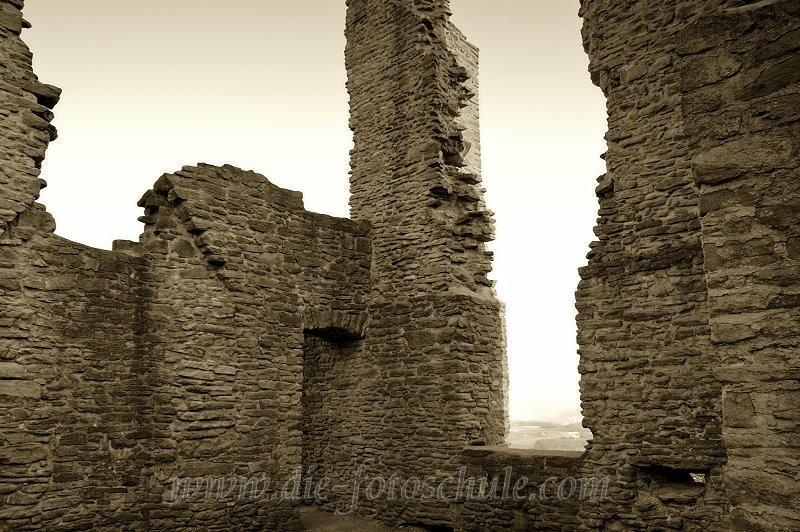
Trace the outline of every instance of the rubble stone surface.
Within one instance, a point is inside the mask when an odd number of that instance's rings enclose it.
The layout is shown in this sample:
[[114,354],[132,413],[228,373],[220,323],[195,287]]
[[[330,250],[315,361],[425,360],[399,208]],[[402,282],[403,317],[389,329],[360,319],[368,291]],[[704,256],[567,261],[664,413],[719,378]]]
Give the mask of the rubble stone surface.
[[[21,34],[23,0],[0,1],[0,530],[302,530],[304,526],[328,526],[329,513],[349,507],[355,475],[362,474],[357,512],[391,526],[435,530],[795,530],[799,528],[800,320],[800,64],[800,2],[729,0],[582,0],[580,12],[591,77],[609,99],[608,172],[598,179],[599,219],[576,297],[584,425],[595,435],[584,454],[505,449],[508,381],[503,315],[489,276],[494,225],[481,185],[477,50],[450,21],[449,0],[348,0],[346,60],[354,146],[351,156],[351,219],[335,218],[305,211],[300,193],[279,188],[255,172],[201,164],[163,175],[141,199],[143,232],[138,242],[115,241],[113,252],[93,249],[54,235],[55,221],[36,200],[45,183],[38,177],[47,146],[57,135],[50,122],[61,91],[36,79]],[[447,490],[429,497],[368,497],[371,479],[445,479],[458,475],[498,482],[495,497],[475,499]],[[303,478],[330,479],[324,501],[281,492],[282,483],[294,480],[300,466]]]

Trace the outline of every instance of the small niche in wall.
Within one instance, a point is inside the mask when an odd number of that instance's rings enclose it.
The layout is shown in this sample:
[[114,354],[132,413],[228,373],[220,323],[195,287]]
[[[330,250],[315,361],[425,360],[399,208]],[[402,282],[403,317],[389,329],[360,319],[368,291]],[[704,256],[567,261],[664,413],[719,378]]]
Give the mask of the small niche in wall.
[[[650,508],[654,503],[663,510],[670,512],[680,508],[690,507],[701,503],[706,496],[710,474],[710,470],[699,468],[677,468],[658,465],[647,465],[638,468],[637,483],[637,499]],[[672,510],[664,510],[668,508]]]
[[428,532],[453,532],[454,528],[444,525],[438,525],[419,523],[405,523],[402,527],[407,527],[413,530],[420,530]]
[[641,479],[662,484],[679,484],[694,485],[706,483],[710,473],[708,469],[695,469],[675,468],[657,465],[650,466],[641,466],[639,469]]
[[710,476],[710,470],[698,468],[676,468],[657,465],[639,467],[639,472],[637,482],[640,494],[647,494],[657,497],[663,504],[693,504],[704,497]]

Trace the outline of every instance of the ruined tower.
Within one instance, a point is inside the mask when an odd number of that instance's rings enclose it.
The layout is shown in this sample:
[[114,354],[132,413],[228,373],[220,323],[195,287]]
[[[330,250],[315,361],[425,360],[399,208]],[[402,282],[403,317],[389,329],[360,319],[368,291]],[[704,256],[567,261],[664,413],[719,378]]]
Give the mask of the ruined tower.
[[607,173],[598,181],[599,215],[596,236],[577,294],[583,409],[594,438],[584,459],[584,470],[611,475],[613,504],[584,504],[582,525],[592,528],[648,529],[663,526],[732,530],[791,530],[800,527],[797,468],[798,398],[798,313],[800,204],[796,177],[800,150],[798,62],[800,5],[796,0],[760,1],[732,0],[639,1],[583,0],[584,36],[592,78],[608,98],[609,119]]
[[[476,51],[450,23],[447,2],[376,1],[349,4],[347,61],[355,146],[352,162],[352,220],[305,212],[301,194],[278,188],[255,172],[200,164],[161,176],[140,201],[144,229],[139,242],[116,242],[112,252],[97,250],[55,236],[52,218],[34,202],[43,183],[37,178],[47,142],[56,136],[49,122],[60,91],[37,81],[31,70],[31,54],[20,40],[22,1],[2,1],[4,70],[2,129],[4,147],[0,286],[2,307],[0,398],[2,503],[0,522],[15,529],[135,526],[162,528],[226,525],[247,529],[291,527],[298,500],[282,497],[275,485],[229,506],[209,496],[231,479],[288,481],[300,470],[302,475],[345,483],[365,464],[369,473],[422,477],[457,468],[460,449],[472,442],[501,444],[505,439],[507,388],[502,311],[488,278],[491,256],[484,244],[493,237],[493,223],[480,186]],[[388,504],[383,501],[362,508],[394,522],[448,523],[448,505]],[[213,479],[200,498],[185,498],[200,479]],[[328,506],[353,495],[331,493]]]
[[[348,447],[345,459],[332,464],[339,475],[351,476],[359,461],[376,457],[375,470],[422,478],[440,470],[455,470],[458,451],[473,440],[493,445],[504,443],[507,420],[507,381],[501,304],[497,300],[488,276],[492,259],[484,244],[493,238],[492,214],[485,207],[481,186],[477,88],[478,52],[449,21],[449,1],[352,0],[348,1],[346,58],[354,147],[351,156],[351,219],[369,222],[372,252],[366,333],[348,362],[365,376],[342,401],[342,408],[351,410],[366,445]],[[397,521],[415,522],[414,511],[396,505],[384,512],[397,512]],[[341,378],[350,379],[349,370]]]
[[[795,530],[800,528],[798,489],[800,271],[800,192],[797,175],[800,146],[800,2],[793,0],[582,1],[583,38],[593,80],[609,99],[608,172],[598,180],[599,220],[576,297],[585,424],[595,434],[585,453],[519,451],[503,447],[507,424],[507,382],[502,312],[489,279],[493,223],[481,190],[476,50],[450,22],[448,0],[349,0],[346,59],[355,147],[352,153],[351,220],[306,212],[300,193],[279,188],[255,172],[201,164],[161,176],[141,199],[143,232],[138,242],[116,242],[113,251],[95,250],[54,235],[55,223],[38,199],[45,149],[57,135],[50,122],[61,91],[36,79],[23,40],[22,0],[0,1],[0,530],[171,529],[297,530],[300,504],[346,510],[358,480],[443,478],[456,472],[514,487],[513,497],[394,496],[362,497],[358,511],[392,524],[412,524],[446,530]],[[323,478],[345,491],[327,490],[322,500],[284,488]]]

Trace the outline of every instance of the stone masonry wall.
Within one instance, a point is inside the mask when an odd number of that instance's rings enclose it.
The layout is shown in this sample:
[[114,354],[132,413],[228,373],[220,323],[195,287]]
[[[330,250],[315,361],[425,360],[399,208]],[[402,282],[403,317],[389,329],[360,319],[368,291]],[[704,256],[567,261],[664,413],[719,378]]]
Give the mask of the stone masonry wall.
[[[291,506],[254,500],[233,506],[213,500],[183,500],[172,490],[176,478],[262,475],[274,479],[288,478],[299,464],[345,481],[363,459],[376,457],[382,472],[430,474],[456,466],[458,450],[472,439],[502,444],[506,426],[506,385],[502,309],[487,278],[491,256],[483,246],[492,236],[491,215],[483,206],[478,153],[476,82],[477,52],[449,22],[445,5],[402,3],[385,29],[397,33],[398,52],[408,61],[393,73],[406,72],[405,86],[390,86],[404,122],[388,146],[409,146],[408,168],[393,162],[390,174],[394,195],[408,199],[404,210],[384,196],[387,183],[359,180],[374,170],[358,161],[371,130],[356,127],[354,222],[304,212],[300,195],[274,187],[260,175],[230,167],[200,165],[162,176],[142,199],[144,231],[139,243],[117,242],[113,252],[92,250],[53,235],[54,223],[42,206],[32,204],[42,183],[37,177],[47,140],[56,136],[46,122],[59,90],[35,83],[27,50],[20,39],[22,3],[3,2],[3,23],[10,26],[3,48],[16,68],[7,104],[3,130],[14,164],[4,165],[3,292],[7,323],[0,395],[8,406],[3,433],[3,525],[21,529],[212,526],[221,522],[241,528],[289,526]],[[451,522],[448,505],[427,509],[398,508],[386,513],[387,519]],[[374,45],[380,26],[360,35],[351,24],[351,49]],[[336,428],[319,412],[345,412]],[[368,79],[365,72],[351,72],[352,86]],[[413,87],[417,101],[400,102]],[[353,108],[366,93],[355,88]],[[378,223],[377,239],[366,222]],[[377,3],[367,11],[382,16]],[[368,117],[374,102],[364,101]],[[344,338],[353,348],[339,348]]]
[[[124,526],[187,528],[223,522],[238,529],[282,528],[291,522],[293,502],[277,505],[264,498],[230,506],[217,500],[174,500],[174,479],[186,477],[257,476],[289,480],[293,468],[302,465],[302,378],[304,329],[334,328],[359,334],[365,319],[362,309],[369,264],[367,227],[303,211],[299,194],[277,189],[256,173],[204,166],[163,177],[141,202],[146,209],[143,244],[118,243],[115,253],[93,250],[51,235],[52,224],[40,208],[23,215],[4,241],[4,319],[13,320],[5,329],[0,395],[3,411],[0,524],[15,529],[115,529]],[[32,219],[46,222],[44,228],[27,225]],[[226,259],[216,260],[214,253],[222,251]]]
[[[448,0],[348,0],[346,56],[353,132],[350,221],[304,211],[301,194],[274,186],[255,172],[201,164],[163,175],[142,198],[144,231],[138,243],[117,241],[113,251],[96,250],[57,237],[53,218],[35,201],[44,182],[38,177],[48,142],[57,137],[50,121],[61,91],[36,80],[22,33],[22,0],[0,1],[0,530],[151,529],[296,530],[296,501],[270,497],[301,466],[306,475],[352,486],[354,474],[443,479],[464,472],[473,477],[528,477],[527,497],[511,500],[361,500],[359,511],[388,522],[458,530],[795,530],[800,524],[798,493],[798,327],[800,323],[800,189],[796,181],[800,149],[800,3],[796,0],[581,1],[591,76],[609,99],[608,172],[598,180],[599,218],[577,294],[584,420],[595,436],[583,456],[505,451],[508,386],[502,309],[489,278],[493,222],[481,189],[477,51],[450,22]],[[175,479],[268,478],[279,483],[256,499],[183,498]],[[553,498],[553,484],[537,495],[536,488],[549,478],[608,481],[608,498]],[[328,509],[346,509],[353,492],[329,493]],[[199,492],[219,493],[225,486],[205,484]]]
[[[593,243],[577,294],[582,398],[586,424],[595,434],[586,453],[559,472],[585,479],[609,479],[609,500],[583,499],[575,507],[580,519],[564,521],[563,504],[555,512],[530,500],[461,504],[457,529],[572,530],[795,530],[798,526],[797,424],[798,384],[798,245],[800,210],[796,180],[800,149],[798,69],[800,5],[797,1],[691,1],[668,3],[640,0],[632,2],[583,1],[584,37],[592,77],[608,98],[609,119],[607,173],[599,178],[598,242]],[[466,455],[472,470],[497,472],[505,463],[538,479],[534,456],[477,449]],[[691,474],[703,475],[706,482],[695,482]]]
[[[708,1],[684,2],[583,2],[584,36],[593,78],[609,98],[608,173],[599,180],[600,218],[596,232],[601,240],[593,245],[577,295],[584,413],[595,437],[585,457],[584,473],[613,474],[617,479],[610,503],[581,506],[582,527],[594,528],[653,529],[791,530],[797,527],[796,421],[792,412],[797,401],[796,350],[796,258],[790,248],[799,223],[794,179],[797,170],[796,77],[798,2]],[[693,485],[686,476],[692,472],[707,474],[705,485]]]
[[[356,464],[375,459],[366,473],[404,478],[449,475],[458,469],[460,448],[476,439],[492,445],[504,443],[507,420],[507,381],[501,304],[497,301],[489,275],[491,256],[484,244],[493,238],[492,213],[485,208],[480,180],[477,92],[477,51],[449,21],[449,2],[442,0],[352,0],[348,1],[346,62],[355,147],[351,157],[351,214],[354,220],[370,221],[373,250],[372,287],[369,299],[370,323],[358,356],[378,371],[374,378],[361,383],[359,396],[369,399],[363,403],[363,444],[352,446],[352,462],[339,470],[354,472]],[[370,511],[389,522],[453,526],[454,510],[445,502],[377,501]]]
[[[176,416],[170,426],[169,459],[153,465],[154,492],[169,499],[171,478],[239,475],[289,480],[295,467],[303,466],[303,442],[322,440],[321,426],[304,435],[303,413],[305,337],[308,330],[337,329],[355,336],[363,334],[370,249],[366,225],[304,211],[300,193],[283,190],[269,183],[263,176],[229,167],[201,165],[163,176],[139,203],[145,208],[142,248],[159,288],[152,301],[159,315],[151,319],[155,355],[164,361],[161,371],[166,377],[161,388]],[[273,509],[268,498],[254,501],[238,501],[232,508],[215,500],[204,504],[166,501],[157,511],[163,521],[151,520],[152,525],[175,526],[177,514],[187,519],[178,523],[188,528],[203,523],[239,522],[244,526],[285,526],[292,501],[284,501],[289,508]]]
[[715,374],[723,384],[723,440],[728,457],[723,480],[733,508],[733,530],[795,530],[800,528],[800,474],[798,470],[800,418],[800,291],[800,184],[797,177],[800,158],[800,1],[787,1],[733,6],[701,20],[687,28],[681,36],[683,111],[692,145],[694,179],[699,187],[703,247],[708,288],[712,346],[721,363]]
[[453,292],[473,294],[489,300],[493,298],[492,283],[485,277],[492,267],[484,243],[493,238],[492,213],[485,209],[477,159],[469,153],[479,153],[479,136],[477,132],[477,52],[449,22],[448,1],[353,0],[348,3],[347,45],[348,85],[355,145],[351,162],[351,212],[353,219],[372,222],[375,251],[374,277],[378,288],[410,290],[415,286],[448,289]]
[[300,195],[271,186],[263,176],[229,167],[189,167],[161,178],[143,200],[145,229],[141,244],[118,242],[113,252],[94,250],[52,235],[56,225],[41,205],[33,203],[43,182],[37,177],[47,143],[56,136],[49,123],[59,90],[39,83],[31,70],[31,55],[18,36],[23,26],[19,2],[2,2],[0,18],[2,177],[0,184],[0,303],[0,530],[156,528],[192,528],[222,524],[239,529],[280,529],[292,525],[292,503],[276,504],[265,499],[232,505],[216,500],[175,500],[173,488],[175,478],[232,476],[289,479],[292,468],[302,464],[303,344],[306,330],[340,330],[363,335],[371,249],[366,225],[304,212]]
[[4,193],[0,197],[0,236],[4,235],[20,214],[24,213],[39,196],[39,191],[47,184],[38,177],[46,149],[50,141],[56,139],[56,130],[50,123],[53,117],[51,110],[59,100],[60,89],[40,82],[32,70],[32,54],[20,37],[22,29],[30,26],[22,17],[23,0],[1,0],[0,5],[0,107],[0,144],[3,148],[0,154],[0,185]]
[[456,507],[455,529],[461,531],[511,530],[527,531],[536,530],[568,531],[579,529],[578,516],[581,501],[593,498],[601,498],[605,488],[602,483],[590,484],[579,475],[581,453],[550,451],[512,450],[503,448],[476,447],[463,450],[464,478],[488,479],[484,493],[493,493],[493,498],[481,500],[479,487],[473,489],[467,480],[464,484],[463,502]]
[[128,514],[141,497],[142,472],[137,459],[147,452],[142,444],[148,437],[148,420],[156,413],[146,393],[152,379],[146,335],[137,335],[144,309],[140,293],[143,264],[139,259],[90,249],[51,235],[47,227],[27,225],[31,212],[24,213],[6,236],[23,240],[13,244],[6,239],[2,248],[4,266],[2,350],[0,401],[2,421],[0,460],[0,528],[15,530],[53,530],[89,528],[97,524],[128,520]]
[[[721,521],[723,510],[718,480],[724,457],[721,442],[721,386],[713,371],[719,364],[718,354],[711,348],[708,305],[701,244],[698,189],[692,177],[691,158],[680,107],[679,32],[701,13],[703,2],[642,0],[624,3],[600,0],[582,2],[584,44],[589,55],[591,76],[608,98],[607,169],[597,188],[601,208],[587,267],[583,268],[577,294],[582,402],[586,425],[595,436],[585,459],[586,472],[611,475],[613,479],[610,496],[615,503],[601,506],[583,505],[584,526],[636,528],[664,526],[672,520],[691,522]],[[672,469],[684,480],[663,496],[640,492],[640,485],[663,468]],[[712,472],[705,494],[697,499],[689,472]]]

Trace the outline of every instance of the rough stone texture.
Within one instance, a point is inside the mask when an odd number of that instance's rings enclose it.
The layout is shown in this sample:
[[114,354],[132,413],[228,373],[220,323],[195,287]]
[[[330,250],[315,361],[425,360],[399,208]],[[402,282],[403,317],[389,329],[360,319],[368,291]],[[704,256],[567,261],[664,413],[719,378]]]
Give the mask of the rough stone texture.
[[[43,183],[37,177],[47,142],[56,136],[48,121],[59,90],[37,83],[31,69],[31,56],[20,39],[22,2],[2,2],[2,123],[3,167],[0,257],[0,427],[0,527],[15,529],[210,528],[276,530],[300,526],[293,508],[298,501],[245,500],[232,504],[215,500],[175,499],[172,481],[183,477],[263,476],[276,481],[290,479],[299,465],[346,483],[365,460],[373,459],[376,468],[405,476],[455,471],[461,448],[474,439],[500,445],[505,439],[507,382],[501,307],[487,277],[492,256],[483,247],[493,234],[491,215],[482,202],[477,123],[477,52],[449,22],[446,6],[412,2],[353,3],[348,14],[350,80],[356,148],[353,154],[353,221],[305,212],[300,194],[275,187],[260,175],[231,167],[195,166],[162,176],[142,199],[144,230],[139,243],[116,242],[113,252],[94,250],[55,236],[53,219],[34,201]],[[383,520],[449,523],[449,506],[412,503],[383,512]],[[396,34],[396,49],[377,44],[387,33]]]
[[[582,516],[586,527],[616,526],[627,529],[661,526],[668,515],[701,522],[720,521],[723,505],[711,507],[719,497],[715,473],[705,497],[712,501],[698,514],[694,497],[663,500],[638,489],[652,467],[718,472],[725,460],[721,445],[721,386],[713,373],[719,358],[711,346],[698,205],[699,193],[692,177],[692,163],[680,105],[680,65],[677,49],[680,31],[699,13],[701,1],[684,1],[666,4],[658,0],[643,0],[629,4],[606,0],[582,2],[584,44],[590,57],[591,76],[607,95],[609,116],[607,174],[599,179],[600,212],[588,266],[582,269],[577,296],[582,401],[586,425],[595,437],[585,457],[585,472],[613,476],[610,495],[615,505],[583,505]],[[686,472],[687,490],[695,490]],[[690,512],[697,517],[682,517]]]
[[[219,168],[203,165],[161,177],[140,203],[145,209],[142,254],[149,259],[149,272],[158,284],[152,299],[148,330],[154,335],[153,354],[162,363],[164,379],[159,388],[170,400],[169,440],[164,442],[170,460],[154,464],[155,493],[169,492],[167,484],[174,477],[213,475],[263,475],[272,479],[289,479],[293,468],[303,463],[303,374],[306,331],[342,330],[354,336],[363,334],[365,299],[369,278],[370,249],[367,226],[304,211],[300,194],[274,187],[263,176],[229,167]],[[263,501],[236,505],[234,511],[215,501],[206,509],[193,504],[184,524],[187,528],[198,524],[198,510],[208,523],[230,522],[233,517],[244,527],[260,524],[277,527],[285,516]],[[151,517],[151,526],[175,526],[174,509],[169,506],[153,510],[164,522]]]
[[[798,1],[684,1],[669,3],[643,0],[635,2],[583,1],[584,41],[591,60],[591,76],[609,98],[608,173],[599,180],[600,216],[594,245],[577,294],[583,401],[586,425],[595,435],[584,460],[584,471],[616,476],[611,504],[581,506],[582,526],[587,528],[781,530],[797,529],[797,418],[791,413],[797,403],[797,257],[789,251],[798,230],[798,142],[797,113]],[[702,490],[687,480],[692,471],[711,475]]]
[[[577,296],[584,421],[595,437],[583,455],[502,450],[507,428],[507,379],[502,311],[489,278],[493,224],[481,189],[477,93],[478,52],[449,21],[448,0],[349,0],[346,55],[355,147],[352,153],[351,221],[306,212],[299,193],[278,188],[254,172],[202,164],[162,176],[142,199],[144,231],[138,243],[117,241],[113,252],[92,249],[53,235],[55,223],[39,203],[39,168],[55,131],[49,123],[60,91],[36,80],[22,33],[22,0],[0,0],[0,511],[0,530],[151,529],[297,530],[304,526],[296,501],[271,497],[277,485],[254,500],[176,499],[172,481],[181,477],[267,477],[277,482],[293,478],[294,468],[347,485],[362,464],[366,475],[445,479],[463,470],[470,477],[528,479],[521,499],[361,500],[359,511],[386,523],[458,530],[797,530],[800,526],[798,487],[800,273],[800,76],[800,1],[583,0],[581,11],[592,78],[609,98],[608,173],[598,180],[599,222]],[[555,497],[548,479],[603,480],[609,479],[608,499]],[[353,493],[331,493],[323,511],[342,507]]]
[[[23,20],[21,10],[24,0],[4,0],[0,5],[0,66],[0,145],[4,148],[0,154],[0,186],[3,192],[0,196],[0,238],[8,231],[8,226],[15,223],[19,215],[27,211],[46,183],[38,177],[48,143],[56,138],[56,130],[50,123],[53,117],[51,110],[58,102],[61,91],[55,87],[41,83],[32,71],[32,54],[20,37],[21,31],[28,24]],[[5,283],[0,279],[0,288]]]
[[722,397],[723,439],[728,458],[724,473],[725,488],[733,506],[732,527],[738,530],[795,530],[800,528],[800,444],[797,437],[800,427],[800,289],[800,182],[797,175],[800,158],[800,1],[747,5],[725,11],[696,22],[685,31],[679,51],[684,66],[680,85],[685,97],[682,105],[692,149],[694,177],[699,187],[703,246],[709,298],[711,342],[721,364],[715,373],[724,387]]
[[[337,468],[351,478],[357,464],[372,455],[377,459],[370,472],[422,478],[442,472],[446,475],[458,469],[460,448],[474,440],[502,445],[507,429],[507,377],[501,304],[496,299],[488,276],[492,257],[484,245],[493,238],[492,213],[485,208],[480,180],[477,92],[477,51],[449,21],[448,2],[424,0],[352,0],[348,1],[346,62],[355,147],[351,159],[351,212],[353,219],[370,221],[373,253],[369,327],[358,355],[379,377],[361,382],[355,396],[360,402],[363,444],[353,447],[353,456]],[[451,510],[446,503],[382,505],[379,500],[374,511],[397,523],[449,523]]]
[[[600,498],[603,486],[585,484],[585,480],[578,477],[581,453],[549,451],[513,450],[502,448],[483,448],[477,447],[464,450],[462,461],[466,468],[466,477],[498,479],[498,498],[494,500],[466,500],[456,506],[455,529],[466,531],[505,530],[542,530],[563,531],[579,529],[578,513],[581,502],[593,496]],[[582,489],[585,495],[581,497]]]
[[334,329],[359,334],[365,321],[364,300],[369,277],[369,239],[366,225],[304,212],[299,195],[270,185],[263,176],[227,167],[200,166],[162,177],[143,199],[145,229],[141,244],[119,244],[125,251],[106,252],[91,250],[21,223],[9,232],[9,245],[2,247],[13,268],[1,270],[18,286],[4,291],[3,319],[12,325],[3,331],[4,378],[14,385],[0,387],[3,417],[2,481],[9,494],[1,515],[11,529],[110,528],[144,523],[153,528],[194,527],[224,522],[235,528],[281,527],[290,521],[291,510],[260,501],[228,506],[217,501],[190,503],[170,500],[173,478],[234,475],[290,479],[292,468],[301,463],[304,330]]

